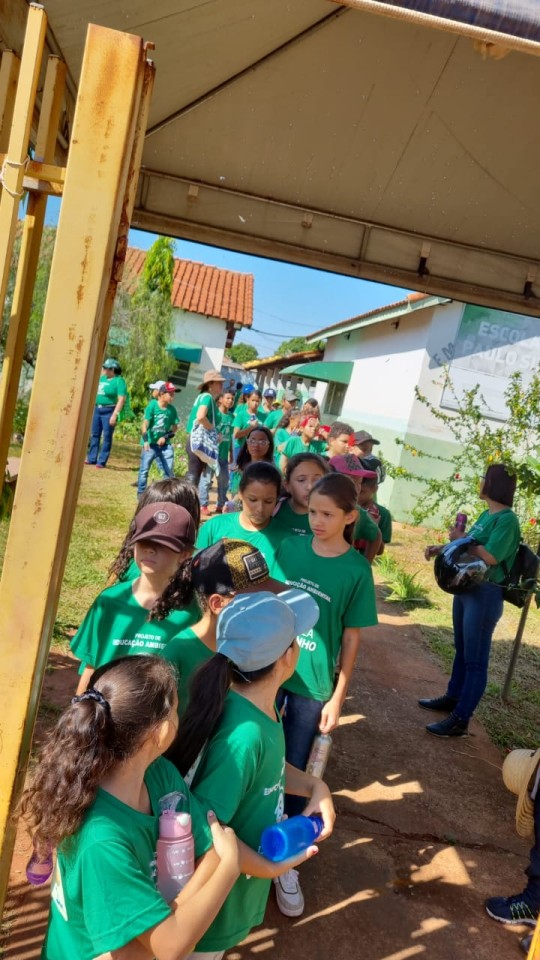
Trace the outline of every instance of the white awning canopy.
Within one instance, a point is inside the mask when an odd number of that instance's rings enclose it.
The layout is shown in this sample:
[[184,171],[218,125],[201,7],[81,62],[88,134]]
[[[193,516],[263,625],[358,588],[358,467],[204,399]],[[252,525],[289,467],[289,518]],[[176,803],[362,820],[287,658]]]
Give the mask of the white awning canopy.
[[[140,228],[518,312],[540,316],[540,237],[539,138],[536,121],[540,63],[533,30],[508,38],[485,27],[448,24],[448,29],[402,7],[426,7],[426,3],[391,4],[358,0],[165,0],[153,5],[144,0],[47,0],[50,48],[65,57],[75,93],[88,21],[138,34],[155,43],[156,80],[133,225]],[[0,16],[0,36],[3,46],[21,49],[26,6],[23,0],[7,0]],[[526,9],[528,3],[505,0],[504,8]],[[486,8],[489,4],[462,0],[465,7]],[[503,28],[502,20],[494,15],[493,25]]]

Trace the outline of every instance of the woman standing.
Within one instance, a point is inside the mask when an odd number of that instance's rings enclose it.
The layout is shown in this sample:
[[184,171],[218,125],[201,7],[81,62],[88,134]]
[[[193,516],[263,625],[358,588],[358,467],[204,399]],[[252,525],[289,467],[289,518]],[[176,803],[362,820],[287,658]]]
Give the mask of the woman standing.
[[[105,360],[99,382],[95,408],[92,423],[89,447],[85,464],[101,469],[105,468],[111,451],[113,434],[120,413],[126,403],[127,393],[127,385],[121,374],[121,368],[118,361],[109,358]],[[100,446],[102,435],[103,441]]]
[[[430,734],[440,737],[462,736],[467,735],[469,721],[486,689],[491,642],[495,627],[503,612],[503,595],[501,585],[514,560],[520,541],[520,523],[512,508],[517,478],[509,474],[505,464],[493,464],[488,468],[480,486],[480,498],[486,502],[487,507],[467,534],[477,542],[468,552],[484,561],[488,567],[486,579],[467,593],[456,595],[453,602],[453,620],[455,653],[451,676],[446,693],[441,697],[421,699],[417,702],[422,708],[449,714],[445,719],[427,725],[426,729]],[[443,546],[428,546],[424,552],[427,560],[442,552]],[[463,532],[455,528],[450,531],[450,541],[463,536]]]
[[[191,434],[194,427],[200,423],[208,431],[216,430],[218,420],[218,414],[216,400],[222,389],[224,378],[218,370],[208,370],[204,375],[203,380],[198,389],[200,393],[192,408],[186,427],[188,436],[187,444],[188,468],[187,478],[197,487],[204,471],[208,469],[208,465],[192,451]],[[203,514],[208,515],[208,503],[201,502]],[[208,483],[205,489],[208,497]]]

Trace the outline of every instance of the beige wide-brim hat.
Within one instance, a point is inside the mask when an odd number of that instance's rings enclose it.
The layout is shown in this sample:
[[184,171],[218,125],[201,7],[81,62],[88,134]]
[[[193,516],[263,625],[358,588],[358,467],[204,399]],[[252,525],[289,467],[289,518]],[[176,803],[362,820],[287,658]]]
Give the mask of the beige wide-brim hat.
[[516,749],[509,754],[504,761],[502,770],[503,780],[508,790],[517,795],[518,799],[516,809],[516,831],[522,837],[528,837],[534,833],[534,805],[529,793],[534,784],[534,779],[540,760],[540,750]]
[[219,370],[212,369],[205,372],[203,379],[201,383],[198,388],[199,391],[203,390],[206,387],[211,383],[216,382],[225,382],[225,379]]

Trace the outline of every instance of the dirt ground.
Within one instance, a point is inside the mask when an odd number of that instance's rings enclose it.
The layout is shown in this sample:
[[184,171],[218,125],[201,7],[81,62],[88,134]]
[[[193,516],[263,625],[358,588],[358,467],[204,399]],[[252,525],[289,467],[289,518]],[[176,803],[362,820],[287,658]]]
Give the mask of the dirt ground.
[[[291,921],[278,913],[272,892],[265,921],[243,944],[227,953],[227,960],[254,960],[262,954],[268,960],[330,960],[407,960],[412,957],[449,960],[519,957],[518,938],[530,928],[507,928],[489,919],[481,906],[487,896],[521,891],[529,846],[514,833],[514,799],[504,788],[500,772],[502,758],[478,723],[473,723],[470,738],[442,742],[425,734],[424,725],[432,718],[416,706],[417,697],[443,693],[446,680],[415,626],[406,617],[382,613],[379,627],[366,630],[357,672],[326,775],[334,794],[339,819],[333,836],[321,846],[319,856],[300,871],[307,905],[303,917]],[[38,957],[48,910],[48,889],[28,887],[23,874],[30,844],[20,830],[12,870],[10,894],[5,915],[3,960],[31,960]],[[53,654],[42,697],[47,704],[66,704],[76,684],[76,670],[69,658]]]

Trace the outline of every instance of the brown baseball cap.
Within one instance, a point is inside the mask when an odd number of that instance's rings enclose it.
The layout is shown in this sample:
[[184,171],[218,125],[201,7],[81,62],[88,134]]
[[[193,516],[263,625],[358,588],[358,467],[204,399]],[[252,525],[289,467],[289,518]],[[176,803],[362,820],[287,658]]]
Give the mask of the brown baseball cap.
[[287,584],[270,577],[268,566],[262,553],[249,542],[228,538],[222,538],[214,544],[198,552],[193,559],[191,566],[193,587],[207,595],[215,593],[225,595],[264,591],[278,594],[289,589]]
[[137,513],[134,519],[135,529],[129,543],[130,546],[141,540],[149,540],[167,547],[175,552],[180,553],[186,545],[194,545],[196,537],[196,530],[194,522],[187,510],[179,505],[169,502],[157,502],[145,506]]

